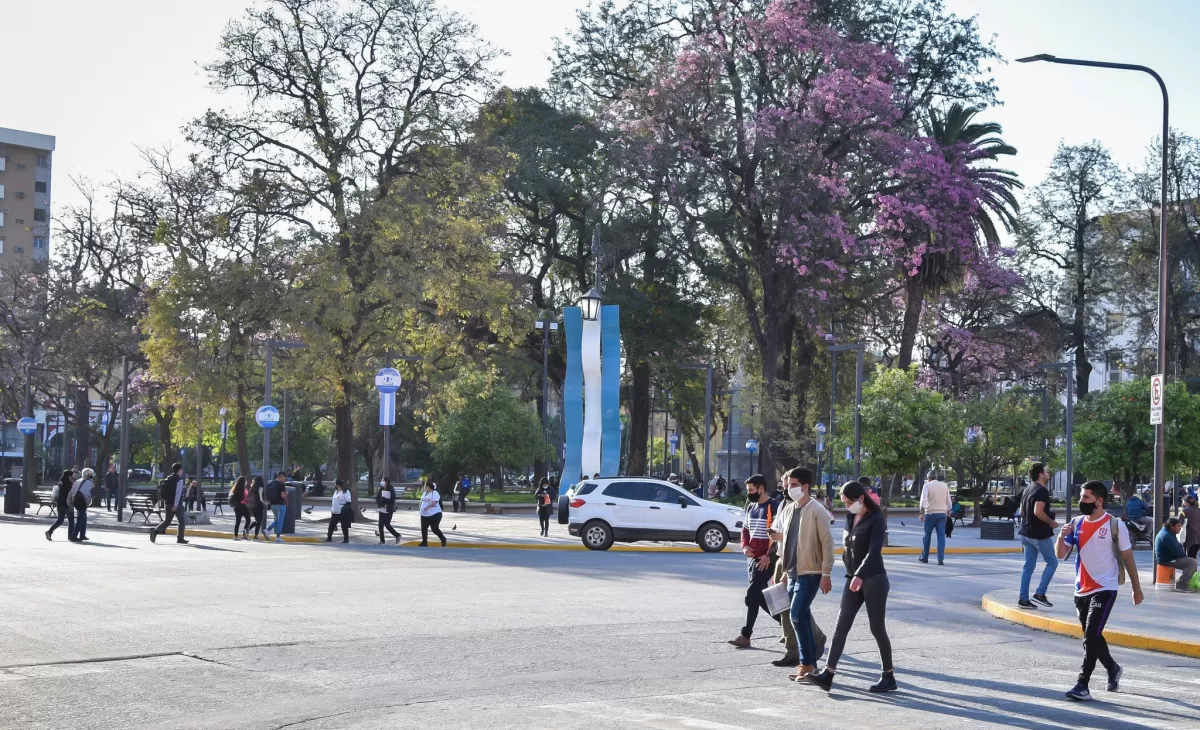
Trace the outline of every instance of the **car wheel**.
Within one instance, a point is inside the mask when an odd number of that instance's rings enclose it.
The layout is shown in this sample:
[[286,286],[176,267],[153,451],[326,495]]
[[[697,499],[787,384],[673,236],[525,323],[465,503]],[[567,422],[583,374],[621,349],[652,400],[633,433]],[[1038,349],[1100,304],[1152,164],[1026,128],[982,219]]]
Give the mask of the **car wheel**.
[[714,553],[723,551],[728,543],[728,537],[725,527],[717,523],[709,523],[702,526],[698,532],[697,537],[697,542],[703,551]]
[[570,498],[565,495],[559,497],[558,506],[558,523],[561,525],[568,525],[569,523]]
[[582,542],[588,549],[600,551],[608,550],[613,545],[613,535],[612,528],[607,524],[599,520],[595,520],[585,524],[581,532]]

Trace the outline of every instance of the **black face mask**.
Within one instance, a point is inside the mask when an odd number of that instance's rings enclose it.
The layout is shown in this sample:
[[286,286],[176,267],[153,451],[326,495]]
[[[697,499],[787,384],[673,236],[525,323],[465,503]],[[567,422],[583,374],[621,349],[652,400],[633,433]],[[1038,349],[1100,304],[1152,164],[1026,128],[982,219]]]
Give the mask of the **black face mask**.
[[1095,512],[1097,506],[1097,502],[1080,502],[1079,505],[1080,512],[1086,516],[1089,516]]

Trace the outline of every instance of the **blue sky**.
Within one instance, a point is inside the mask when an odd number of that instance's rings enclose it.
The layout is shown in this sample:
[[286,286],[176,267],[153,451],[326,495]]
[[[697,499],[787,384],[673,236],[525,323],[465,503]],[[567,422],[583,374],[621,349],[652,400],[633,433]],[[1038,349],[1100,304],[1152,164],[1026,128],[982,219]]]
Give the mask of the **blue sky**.
[[[244,9],[247,0],[170,1],[154,0],[0,0],[0,54],[11,74],[0,104],[0,125],[56,135],[55,204],[70,201],[68,175],[103,180],[114,174],[132,178],[140,167],[136,146],[182,145],[179,126],[219,102],[206,90],[200,64],[212,58],[221,26]],[[1007,59],[1039,53],[1146,64],[1159,70],[1173,94],[1172,125],[1200,136],[1200,101],[1196,100],[1195,30],[1200,27],[1200,2],[1185,0],[946,0],[950,9],[961,15],[978,15],[982,33],[997,36],[997,47]],[[1125,166],[1139,164],[1159,126],[1160,102],[1153,80],[1141,74],[1011,62],[994,68],[1004,105],[985,114],[1004,125],[1006,139],[1020,150],[1012,165],[1029,185],[1041,179],[1060,139],[1074,144],[1097,138],[1112,149],[1117,162]],[[574,11],[587,0],[445,0],[446,4],[473,17],[485,37],[510,53],[502,63],[506,83],[516,86],[538,84],[546,78],[552,39],[574,25]]]

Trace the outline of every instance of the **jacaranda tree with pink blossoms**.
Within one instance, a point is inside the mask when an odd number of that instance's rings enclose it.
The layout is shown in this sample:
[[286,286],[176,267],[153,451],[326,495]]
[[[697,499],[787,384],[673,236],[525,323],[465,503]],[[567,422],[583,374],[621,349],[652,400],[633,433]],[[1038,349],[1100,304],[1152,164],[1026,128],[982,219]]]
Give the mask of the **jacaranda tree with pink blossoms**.
[[[742,303],[761,361],[763,382],[772,389],[781,368],[781,344],[800,320],[815,331],[832,308],[831,298],[852,288],[857,278],[883,270],[916,270],[928,252],[954,250],[970,263],[976,255],[973,220],[980,192],[968,173],[966,156],[947,156],[936,142],[917,133],[911,114],[933,87],[913,84],[904,60],[880,44],[856,37],[825,21],[827,4],[792,0],[741,2],[726,0],[695,16],[695,33],[649,88],[630,92],[613,114],[628,121],[626,128],[667,177],[670,204],[686,243],[686,254],[705,276],[734,290]],[[769,438],[778,425],[766,423],[764,469],[775,466]]]

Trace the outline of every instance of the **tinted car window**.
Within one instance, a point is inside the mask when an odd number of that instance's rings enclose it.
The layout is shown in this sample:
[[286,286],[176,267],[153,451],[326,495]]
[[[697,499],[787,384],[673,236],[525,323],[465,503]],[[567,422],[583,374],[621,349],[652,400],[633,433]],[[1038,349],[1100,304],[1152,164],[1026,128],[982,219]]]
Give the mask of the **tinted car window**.
[[605,488],[604,493],[607,496],[636,501],[656,501],[656,490],[652,489],[649,485],[637,482],[615,482]]
[[581,485],[576,494],[578,496],[590,494],[592,492],[596,489],[598,485],[594,483],[586,483]]

